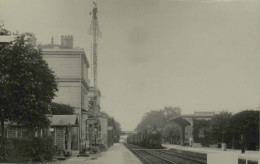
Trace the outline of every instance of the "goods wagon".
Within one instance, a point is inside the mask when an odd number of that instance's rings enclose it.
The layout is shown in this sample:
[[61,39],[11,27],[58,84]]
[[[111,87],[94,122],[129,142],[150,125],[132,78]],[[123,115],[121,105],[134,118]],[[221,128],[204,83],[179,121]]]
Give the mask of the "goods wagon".
[[127,143],[132,144],[138,145],[147,148],[158,149],[162,148],[161,142],[161,134],[158,130],[154,130],[151,132],[144,131],[138,132],[137,133],[137,134],[132,135],[127,138]]

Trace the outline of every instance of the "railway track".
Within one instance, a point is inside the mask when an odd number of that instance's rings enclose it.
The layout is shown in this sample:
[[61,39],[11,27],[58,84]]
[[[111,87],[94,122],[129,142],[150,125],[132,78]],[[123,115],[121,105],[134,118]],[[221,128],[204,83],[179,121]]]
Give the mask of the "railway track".
[[162,157],[159,156],[149,152],[150,151],[143,150],[139,149],[141,150],[133,150],[135,154],[136,154],[141,158],[143,162],[150,164],[178,164],[173,161],[170,161],[169,159]]
[[169,154],[181,157],[186,158],[195,162],[202,163],[202,164],[207,162],[207,155],[202,153],[198,153],[186,151],[179,151],[174,149],[170,149],[169,152],[166,152]]
[[207,159],[205,154],[196,153],[190,152],[185,152],[168,150],[158,149],[143,149],[142,147],[134,145],[130,145],[126,144],[125,146],[137,156],[140,160],[144,162],[144,164],[207,164]]
[[170,160],[172,160],[179,164],[207,164],[207,159],[202,159],[199,157],[195,156],[191,156],[187,154],[181,153],[173,153],[169,151],[165,150],[166,151],[158,151],[160,150],[156,151],[152,150],[154,153],[159,155]]

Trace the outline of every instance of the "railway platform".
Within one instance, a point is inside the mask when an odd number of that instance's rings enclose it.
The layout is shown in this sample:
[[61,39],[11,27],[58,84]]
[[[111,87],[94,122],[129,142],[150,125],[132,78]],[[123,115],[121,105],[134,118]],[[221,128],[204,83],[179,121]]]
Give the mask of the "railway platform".
[[163,144],[163,148],[164,147],[167,149],[176,149],[186,151],[198,152],[207,154],[207,163],[210,164],[220,164],[218,163],[225,164],[238,164],[238,161],[241,161],[241,163],[248,164],[258,164],[256,163],[260,164],[260,152],[258,151],[248,151],[246,150],[244,154],[241,154],[241,150],[238,150],[228,149],[225,151],[222,150],[217,148],[209,148],[201,147],[197,148],[184,146],[167,144]]
[[130,151],[121,143],[114,143],[114,145],[109,148],[106,152],[101,152],[101,153],[96,155],[94,154],[93,154],[88,157],[78,157],[75,155],[65,160],[58,160],[46,163],[44,164],[142,164],[142,162]]
[[102,152],[100,156],[100,157],[97,158],[97,160],[91,160],[87,162],[90,164],[142,164],[142,162],[131,152],[121,143],[116,143],[105,152]]

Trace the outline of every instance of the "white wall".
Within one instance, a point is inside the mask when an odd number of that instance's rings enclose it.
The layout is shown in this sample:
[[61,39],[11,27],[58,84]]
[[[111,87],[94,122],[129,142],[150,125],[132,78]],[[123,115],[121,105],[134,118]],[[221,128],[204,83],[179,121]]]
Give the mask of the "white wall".
[[48,63],[49,67],[53,70],[55,75],[59,78],[81,78],[80,55],[43,55],[44,60]]
[[[80,82],[58,82],[58,92],[56,92],[56,96],[53,101],[59,103],[68,104],[73,107],[80,109],[81,107],[81,89]],[[75,111],[75,113],[79,113],[79,111]]]

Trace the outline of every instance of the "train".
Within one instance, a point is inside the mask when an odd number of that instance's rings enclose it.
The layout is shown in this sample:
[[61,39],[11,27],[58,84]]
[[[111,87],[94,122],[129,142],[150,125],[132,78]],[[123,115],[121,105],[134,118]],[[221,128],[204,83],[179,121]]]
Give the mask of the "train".
[[142,147],[153,149],[159,149],[163,148],[161,144],[161,134],[158,130],[154,130],[150,132],[146,131],[140,131],[136,133],[138,134],[134,134],[127,137],[127,143],[130,144],[138,145]]

